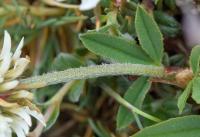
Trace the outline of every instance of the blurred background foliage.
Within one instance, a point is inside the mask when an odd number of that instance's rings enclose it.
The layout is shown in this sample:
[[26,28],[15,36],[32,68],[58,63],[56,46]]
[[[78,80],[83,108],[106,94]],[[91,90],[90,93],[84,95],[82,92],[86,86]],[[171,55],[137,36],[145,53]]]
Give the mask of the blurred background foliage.
[[[82,12],[76,9],[67,9],[54,6],[50,6],[43,0],[0,0],[0,28],[1,39],[4,30],[8,30],[13,39],[13,45],[16,45],[21,38],[25,36],[25,45],[23,49],[23,54],[30,56],[31,64],[25,76],[38,75],[49,72],[57,71],[83,66],[99,64],[110,62],[106,58],[101,58],[85,49],[79,39],[79,34],[89,31],[98,31],[101,33],[107,33],[128,39],[128,40],[138,43],[134,26],[134,22],[136,7],[138,3],[142,3],[149,12],[152,13],[164,36],[165,50],[165,54],[163,63],[167,66],[183,67],[187,65],[187,60],[189,52],[184,43],[182,36],[181,23],[182,15],[174,0],[129,0],[127,3],[126,0],[101,0],[100,4],[95,9]],[[110,77],[76,81],[61,104],[60,110],[56,106],[50,122],[50,130],[46,130],[41,137],[127,137],[140,129],[134,121],[129,127],[122,130],[116,130],[116,116],[119,105],[111,98],[105,94],[99,85],[104,82],[113,89],[123,95],[128,88],[137,77],[129,76],[119,76],[115,77]],[[153,84],[150,92],[145,99],[143,106],[144,111],[157,116],[163,119],[178,116],[177,102],[177,98],[180,93],[179,89],[172,86],[161,84]],[[35,101],[40,105],[47,101],[61,88],[63,84],[59,84],[35,90]],[[188,104],[183,114],[188,114],[196,112],[199,108],[193,108]],[[153,124],[146,119],[140,118],[144,126]],[[67,3],[80,4],[80,0],[67,0]]]

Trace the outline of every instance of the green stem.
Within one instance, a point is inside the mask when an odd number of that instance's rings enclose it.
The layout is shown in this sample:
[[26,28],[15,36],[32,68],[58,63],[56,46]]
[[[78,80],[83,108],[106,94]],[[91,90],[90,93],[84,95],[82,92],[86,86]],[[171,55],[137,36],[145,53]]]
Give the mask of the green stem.
[[84,79],[100,77],[107,76],[126,75],[140,75],[154,77],[163,77],[165,76],[165,72],[163,67],[160,67],[148,65],[134,64],[125,63],[123,64],[117,63],[115,64],[108,64],[92,66],[87,67],[73,68],[62,71],[49,73],[40,76],[36,76],[24,79],[21,79],[20,82],[19,88],[38,88],[42,87],[59,83],[68,82],[72,80]]
[[124,99],[118,94],[109,87],[104,84],[101,86],[103,88],[106,93],[107,93],[112,97],[118,102],[122,105],[130,110],[133,114],[134,116],[135,114],[135,113],[144,117],[155,122],[160,122],[162,121],[158,118],[146,113],[135,107],[128,102]]
[[135,120],[138,126],[138,127],[140,130],[143,129],[143,126],[138,115],[139,114],[134,113]]

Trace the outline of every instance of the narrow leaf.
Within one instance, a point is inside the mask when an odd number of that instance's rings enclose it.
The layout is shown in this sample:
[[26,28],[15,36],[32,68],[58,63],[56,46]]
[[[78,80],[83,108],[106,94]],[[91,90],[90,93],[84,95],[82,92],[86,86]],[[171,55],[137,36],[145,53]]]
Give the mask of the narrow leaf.
[[[147,77],[141,77],[134,81],[134,82],[129,88],[125,94],[124,97],[125,101],[126,100],[130,103],[138,108],[141,108],[142,104],[147,93],[151,86],[151,82],[150,81],[149,82]],[[126,108],[122,106],[120,106],[117,115],[117,128],[120,129],[125,128],[130,124],[133,122],[134,118],[133,114]]]
[[58,104],[53,104],[50,109],[51,109],[49,113],[51,113],[51,114],[48,120],[47,121],[45,129],[45,131],[50,129],[55,123],[58,117],[59,117],[60,111],[60,104],[56,103]]
[[197,75],[199,73],[199,69],[200,57],[200,45],[196,46],[192,49],[190,57],[190,66],[192,69],[194,74]]
[[196,77],[196,79],[195,77],[193,81],[192,92],[192,97],[199,105],[200,103],[200,77]]
[[123,63],[128,63],[147,64],[153,64],[153,62],[143,50],[139,47],[131,42],[127,40],[116,36],[112,36],[107,34],[91,33],[87,33],[80,36],[80,37],[85,47],[96,54],[99,55],[103,56],[103,57],[111,59],[111,60]]
[[154,18],[158,25],[162,33],[163,34],[167,36],[173,37],[177,35],[180,31],[181,29],[180,25],[176,19],[172,16],[164,12],[160,11],[154,11]]
[[192,116],[187,116],[183,117],[173,118],[160,123],[146,128],[142,130],[134,135],[130,136],[133,137],[197,137],[200,133],[200,116],[196,115],[190,115]]
[[83,65],[81,61],[76,57],[72,55],[65,53],[60,53],[54,60],[51,67],[52,70],[56,70],[60,71],[70,68],[76,68],[81,66],[82,65]]
[[179,113],[183,113],[182,112],[185,106],[187,100],[191,92],[192,84],[193,84],[191,80],[183,92],[179,97],[178,100],[178,104],[177,104],[179,109]]
[[82,92],[84,88],[85,80],[77,80],[73,85],[71,88],[69,94],[68,92],[68,97],[71,102],[78,102]]
[[140,6],[138,6],[136,13],[135,26],[136,30],[140,43],[142,47],[146,52],[156,63],[160,65],[163,55],[163,38],[158,26],[152,17]]

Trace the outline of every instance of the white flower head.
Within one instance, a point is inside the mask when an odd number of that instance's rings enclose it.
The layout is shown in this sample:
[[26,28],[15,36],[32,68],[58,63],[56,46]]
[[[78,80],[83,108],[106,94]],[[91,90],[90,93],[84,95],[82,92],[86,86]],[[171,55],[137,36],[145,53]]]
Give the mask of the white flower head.
[[3,137],[11,137],[12,132],[10,126],[9,126],[11,122],[12,124],[13,120],[11,118],[4,116],[0,115],[0,124],[1,122],[0,127],[0,136]]
[[101,0],[82,0],[80,5],[79,9],[83,11],[85,10],[89,10],[95,8],[100,1]]
[[29,132],[29,130],[32,125],[31,117],[33,117],[39,121],[45,126],[45,124],[43,116],[37,107],[31,102],[33,98],[33,94],[25,90],[15,90],[19,83],[18,79],[23,73],[26,69],[30,61],[28,57],[23,58],[19,56],[21,55],[24,39],[23,37],[22,39],[17,47],[16,51],[13,54],[11,51],[11,38],[8,32],[6,30],[4,33],[4,38],[3,45],[2,49],[0,53],[0,137],[12,137],[13,132],[14,133],[19,137],[26,137]]

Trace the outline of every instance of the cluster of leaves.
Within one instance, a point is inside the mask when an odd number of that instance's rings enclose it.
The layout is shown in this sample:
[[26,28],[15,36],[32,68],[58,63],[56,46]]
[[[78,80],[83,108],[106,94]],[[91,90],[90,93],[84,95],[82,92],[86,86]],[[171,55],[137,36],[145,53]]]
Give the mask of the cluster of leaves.
[[[135,27],[137,35],[141,46],[137,46],[136,42],[128,42],[125,38],[113,36],[110,36],[110,34],[99,34],[103,32],[90,32],[82,35],[81,38],[86,48],[95,53],[109,59],[112,61],[127,63],[147,64],[156,65],[161,65],[164,52],[163,51],[163,38],[157,25],[152,17],[140,6],[138,6],[136,11],[135,22]],[[179,121],[185,124],[189,124],[191,120],[198,118],[198,116],[194,117],[191,116],[186,118],[186,117],[170,120],[143,130],[137,134],[133,135],[138,137],[149,136],[155,137],[156,136],[162,137],[163,136],[188,136],[191,134],[197,134],[195,133],[185,133],[181,132],[186,129],[191,131],[194,127],[192,126],[189,130],[190,126],[179,127]],[[191,89],[193,90],[192,95],[193,99],[199,104],[199,70],[199,46],[196,46],[192,51],[190,61],[191,67],[195,76],[189,83],[185,90],[179,98],[178,101],[179,112],[182,113],[184,106],[185,108],[186,101],[190,94]],[[149,90],[151,86],[151,82],[145,77],[141,77],[134,81],[133,83],[126,92],[124,96],[125,99],[136,107],[141,108],[145,97]],[[130,124],[134,121],[137,117],[128,111],[126,107],[120,106],[119,110],[117,114],[117,125],[118,129],[126,128]],[[173,133],[176,132],[176,134]]]
[[[18,2],[14,0],[11,2],[8,0],[8,5],[3,2],[0,12],[1,17],[0,26],[12,33],[16,41],[25,35],[26,45],[23,50],[28,53],[32,61],[28,74],[39,75],[47,72],[60,71],[70,68],[76,68],[84,66],[106,63],[127,63],[157,66],[169,66],[182,67],[187,65],[187,55],[182,50],[184,44],[180,45],[181,38],[180,37],[180,24],[175,17],[179,12],[174,0],[155,0],[153,4],[147,0],[128,0],[130,1],[121,0],[121,4],[113,0],[101,0],[99,6],[94,11],[81,12],[77,10],[64,9],[57,7],[49,7],[37,0],[28,2],[26,1]],[[75,81],[61,103],[48,104],[48,101],[55,96],[58,91],[64,84],[50,86],[36,90],[35,93],[36,102],[45,110],[50,106],[53,110],[47,122],[47,126],[45,130],[44,136],[61,136],[67,133],[70,136],[83,136],[88,137],[92,136],[105,137],[118,136],[147,137],[192,137],[198,135],[200,131],[200,116],[196,115],[184,116],[190,114],[198,114],[200,99],[200,90],[199,86],[200,82],[199,71],[200,47],[196,46],[192,51],[190,57],[190,66],[194,75],[192,80],[188,84],[182,93],[180,88],[165,84],[152,83],[152,81],[149,77],[143,76],[139,77],[133,81],[128,76],[123,76],[99,78]],[[124,100],[128,101],[132,105],[148,113],[156,116],[164,121],[158,124],[131,112],[125,106],[119,105],[106,95],[102,86],[104,84],[123,96]],[[28,5],[33,9],[36,7],[42,9],[39,15],[32,10],[27,10],[23,9]],[[68,3],[78,4],[79,0],[67,0]],[[154,10],[147,4],[150,3],[154,6]],[[171,41],[174,41],[174,47],[171,47]],[[185,102],[189,99],[189,104]],[[13,14],[5,14],[9,12]],[[101,24],[100,28],[97,24]],[[164,52],[164,45],[166,50]],[[61,126],[67,124],[66,126]]]

